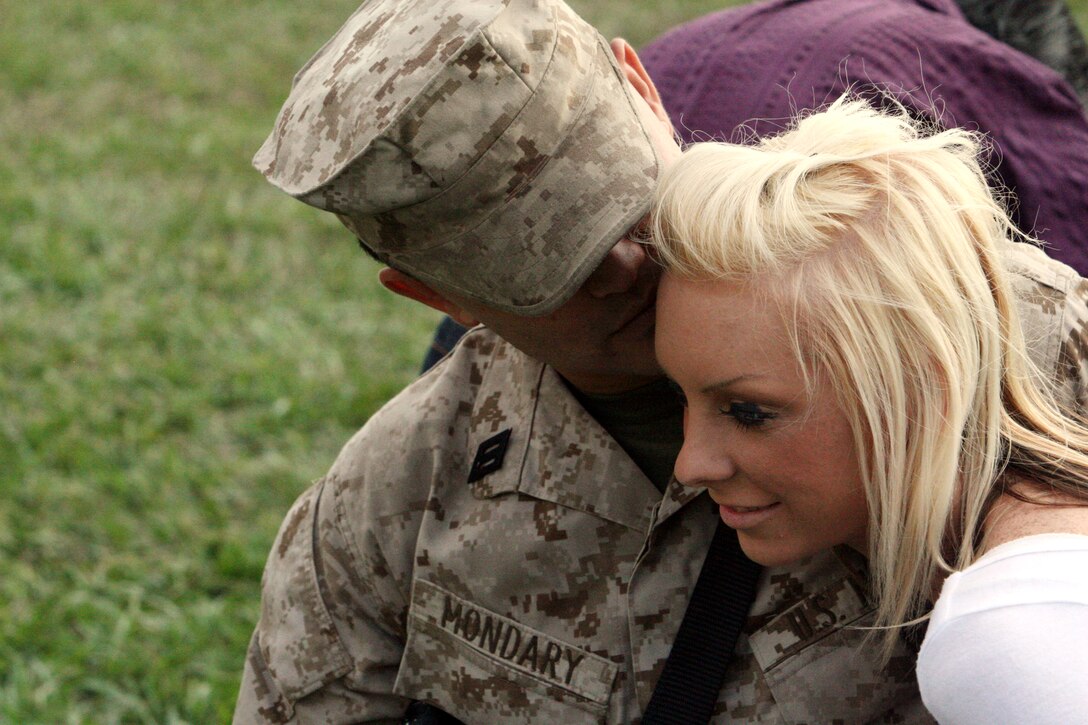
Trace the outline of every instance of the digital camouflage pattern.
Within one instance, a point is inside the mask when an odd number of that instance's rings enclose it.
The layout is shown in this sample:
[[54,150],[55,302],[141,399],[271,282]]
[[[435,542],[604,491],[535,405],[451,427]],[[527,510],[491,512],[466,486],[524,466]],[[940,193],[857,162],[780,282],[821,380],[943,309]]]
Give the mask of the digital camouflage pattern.
[[596,31],[559,0],[369,0],[298,73],[271,135],[254,158],[254,165],[277,187],[308,203],[334,213],[387,264],[433,286],[518,315],[539,315],[552,311],[574,293],[620,237],[648,211],[659,161],[609,47]]
[[[330,471],[296,501],[270,553],[263,583],[262,614],[249,650],[234,722],[399,722],[409,700],[428,700],[468,723],[638,723],[667,656],[717,521],[705,495],[674,483],[661,495],[610,436],[581,408],[554,371],[527,358],[485,330],[476,330],[440,365],[383,408],[346,446]],[[314,206],[332,211],[388,262],[430,284],[520,315],[545,313],[571,295],[610,247],[647,209],[658,162],[604,40],[557,0],[369,0],[299,73],[275,129],[253,162],[275,185]],[[916,692],[912,649],[904,643],[883,671],[858,626],[871,622],[864,561],[837,549],[791,567],[766,570],[717,705],[718,720],[760,723],[931,722]],[[1018,246],[1008,253],[1034,358],[1058,380],[1064,400],[1085,404],[1088,288],[1070,271]]]
[[[483,328],[473,331],[443,362],[379,411],[345,447],[330,471],[297,501],[281,528],[265,569],[262,615],[249,651],[234,722],[398,722],[410,699],[428,700],[467,723],[638,723],[667,656],[716,524],[716,512],[701,492],[673,483],[662,496],[602,428],[582,409],[553,370],[531,360]],[[931,723],[916,692],[913,650],[903,643],[886,670],[876,667],[877,651],[861,644],[872,615],[862,557],[838,548],[795,566],[766,570],[716,709],[721,721],[761,723]],[[1088,378],[1088,285],[1071,270],[1026,245],[1011,245],[1006,253],[1033,357],[1042,370],[1053,372],[1066,401],[1083,409]]]
[[[662,667],[715,527],[716,511],[699,491],[673,483],[663,497],[603,429],[582,410],[555,372],[525,357],[483,328],[470,333],[450,357],[379,412],[346,447],[328,474],[295,504],[270,555],[260,624],[251,647],[236,722],[396,722],[411,698],[430,701],[469,724],[514,722],[637,723]],[[774,672],[794,662],[800,678],[822,694],[818,717],[923,722],[909,665],[890,678],[874,666],[875,651],[854,652],[860,634],[841,632],[841,625],[861,621],[870,609],[861,597],[837,597],[850,569],[829,553],[801,566],[768,572],[753,614],[757,627],[742,643],[719,709],[750,722],[782,722],[804,704],[780,702]],[[508,429],[510,433],[500,467],[470,485],[469,473],[478,448]],[[827,643],[840,650],[844,642],[851,646],[834,668],[827,668]],[[826,626],[817,617],[821,606],[843,617]],[[760,658],[777,645],[789,652],[761,665]],[[794,611],[813,612],[808,630]]]
[[1002,254],[1007,268],[1011,273],[1010,280],[1019,303],[1017,307],[1029,354],[1038,369],[1047,378],[1043,384],[1050,387],[1056,400],[1066,409],[1082,415],[1088,413],[1088,282],[1068,266],[1051,259],[1040,249],[1032,245],[1008,243]]

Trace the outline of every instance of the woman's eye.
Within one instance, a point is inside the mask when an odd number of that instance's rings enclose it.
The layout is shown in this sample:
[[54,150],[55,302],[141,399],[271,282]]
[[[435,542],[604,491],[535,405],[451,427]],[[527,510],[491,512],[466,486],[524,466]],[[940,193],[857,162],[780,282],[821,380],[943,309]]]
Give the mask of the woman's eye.
[[733,418],[736,424],[742,428],[753,428],[758,427],[777,416],[773,413],[765,410],[756,404],[750,403],[738,403],[731,403],[726,409],[721,409],[722,414]]

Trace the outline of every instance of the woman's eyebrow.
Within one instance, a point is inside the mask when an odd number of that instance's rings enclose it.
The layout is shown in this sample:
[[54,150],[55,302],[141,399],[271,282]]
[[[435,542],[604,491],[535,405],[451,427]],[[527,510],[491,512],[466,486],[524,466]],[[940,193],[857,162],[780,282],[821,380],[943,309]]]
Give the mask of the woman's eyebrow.
[[722,389],[726,389],[738,382],[751,379],[757,379],[767,377],[764,373],[745,373],[722,381],[711,383],[703,387],[700,392],[707,394],[721,391]]

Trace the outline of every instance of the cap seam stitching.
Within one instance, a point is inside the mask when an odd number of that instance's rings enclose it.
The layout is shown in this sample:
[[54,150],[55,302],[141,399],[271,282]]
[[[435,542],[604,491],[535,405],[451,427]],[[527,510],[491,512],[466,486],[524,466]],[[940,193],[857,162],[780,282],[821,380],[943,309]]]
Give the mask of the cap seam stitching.
[[[552,47],[552,51],[540,83],[537,84],[537,89],[531,88],[513,68],[503,55],[495,48],[490,39],[481,32],[479,37],[486,42],[528,92],[527,98],[500,133],[496,136],[496,140],[503,137],[524,112],[526,107],[532,102],[533,98],[554,62],[558,40],[558,34],[556,34],[556,41]],[[481,164],[486,156],[486,152],[479,155],[471,165],[455,179],[449,182],[439,193],[427,198],[402,206],[383,210],[381,214],[399,213],[436,200],[451,192],[453,188],[468,176]],[[475,226],[466,230],[454,238],[419,251],[424,251],[441,247],[475,228]],[[420,97],[429,89],[435,79],[431,80],[420,92]],[[405,112],[418,102],[418,98],[414,102],[405,108]],[[553,14],[553,27],[557,26]],[[488,216],[480,224],[486,221]]]

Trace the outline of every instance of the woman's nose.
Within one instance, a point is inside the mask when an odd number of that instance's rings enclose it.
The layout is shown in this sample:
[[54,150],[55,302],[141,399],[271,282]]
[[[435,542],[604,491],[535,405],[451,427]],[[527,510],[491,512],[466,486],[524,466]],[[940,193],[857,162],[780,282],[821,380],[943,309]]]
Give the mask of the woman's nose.
[[726,481],[734,476],[736,472],[735,463],[720,441],[709,440],[696,426],[686,424],[684,442],[674,467],[674,476],[680,483],[695,487],[708,487],[720,482]]

